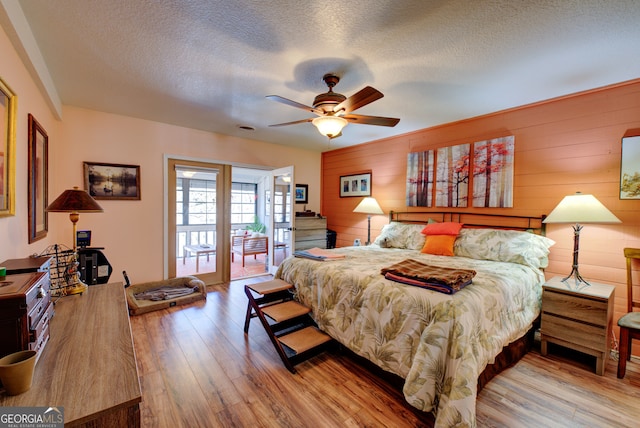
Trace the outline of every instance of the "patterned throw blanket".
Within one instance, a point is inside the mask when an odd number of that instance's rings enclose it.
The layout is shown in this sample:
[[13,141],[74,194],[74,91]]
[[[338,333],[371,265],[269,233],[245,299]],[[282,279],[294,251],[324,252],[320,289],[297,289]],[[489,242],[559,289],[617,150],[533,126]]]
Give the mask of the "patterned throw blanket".
[[477,271],[466,269],[448,268],[429,265],[420,262],[413,259],[406,259],[388,267],[381,269],[381,273],[387,279],[405,284],[427,288],[436,291],[448,294],[452,294],[460,290],[471,283]]

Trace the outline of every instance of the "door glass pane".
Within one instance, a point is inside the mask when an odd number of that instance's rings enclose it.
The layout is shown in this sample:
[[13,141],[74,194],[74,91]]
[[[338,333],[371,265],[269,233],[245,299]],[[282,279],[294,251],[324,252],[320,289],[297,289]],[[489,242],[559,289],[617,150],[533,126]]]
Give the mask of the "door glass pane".
[[176,251],[177,259],[176,266],[177,276],[201,274],[216,271],[216,244],[217,183],[218,173],[216,169],[189,168],[178,166],[176,170]]
[[271,198],[266,202],[273,215],[273,251],[270,258],[270,272],[273,274],[284,258],[291,254],[293,250],[293,234],[292,213],[291,184],[293,181],[293,167],[286,167],[273,171],[273,178],[269,192]]

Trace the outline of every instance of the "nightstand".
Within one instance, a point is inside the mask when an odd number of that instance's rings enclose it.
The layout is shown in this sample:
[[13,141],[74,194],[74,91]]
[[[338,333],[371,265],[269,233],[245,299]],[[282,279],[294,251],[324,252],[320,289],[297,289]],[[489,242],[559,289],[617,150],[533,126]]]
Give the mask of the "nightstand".
[[615,286],[589,282],[591,286],[576,288],[572,279],[565,284],[560,277],[555,277],[543,284],[541,328],[541,355],[547,355],[547,343],[551,342],[596,357],[596,374],[603,375],[606,367],[606,362],[609,356],[609,348],[611,333]]

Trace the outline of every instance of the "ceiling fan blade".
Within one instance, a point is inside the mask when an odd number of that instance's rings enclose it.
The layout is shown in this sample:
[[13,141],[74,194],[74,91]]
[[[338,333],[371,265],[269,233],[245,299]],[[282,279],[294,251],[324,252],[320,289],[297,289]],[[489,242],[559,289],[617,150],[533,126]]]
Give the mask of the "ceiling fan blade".
[[383,117],[363,115],[353,114],[343,115],[342,117],[351,123],[360,124],[372,125],[393,127],[399,123],[400,119],[396,118]]
[[295,121],[277,124],[269,125],[269,127],[275,127],[291,125],[303,123],[310,122],[314,119],[312,118],[307,118],[309,119],[304,119]]
[[380,92],[374,88],[368,86],[366,87],[334,107],[333,110],[336,113],[341,112],[346,114],[351,112],[383,97],[384,95]]
[[298,108],[320,115],[324,115],[324,112],[313,107],[305,105],[289,99],[276,95],[269,95],[265,98],[278,102],[294,107]]

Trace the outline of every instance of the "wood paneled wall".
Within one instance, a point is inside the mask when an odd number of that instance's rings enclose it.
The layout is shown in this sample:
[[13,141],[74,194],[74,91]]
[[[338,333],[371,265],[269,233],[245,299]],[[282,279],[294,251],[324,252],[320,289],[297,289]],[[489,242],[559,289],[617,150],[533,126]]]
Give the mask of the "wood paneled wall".
[[[640,247],[640,200],[619,200],[619,189],[621,153],[621,138],[631,130],[640,128],[640,79],[633,81],[418,131],[400,136],[327,152],[322,155],[322,191],[321,212],[328,218],[328,228],[337,231],[337,246],[351,246],[355,238],[366,240],[367,216],[351,212],[362,198],[339,198],[339,176],[372,171],[372,194],[384,210],[408,210],[405,203],[407,153],[485,140],[510,135],[515,135],[514,199],[512,208],[468,208],[464,211],[496,212],[517,215],[535,215],[548,214],[564,196],[580,191],[593,194],[623,222],[617,225],[585,225],[580,240],[580,272],[586,279],[616,285],[615,320],[626,310],[624,247]],[[552,248],[546,276],[567,275],[571,269],[573,245],[573,231],[570,225],[547,225],[547,235],[557,243]],[[372,217],[372,241],[389,220],[383,215]]]

